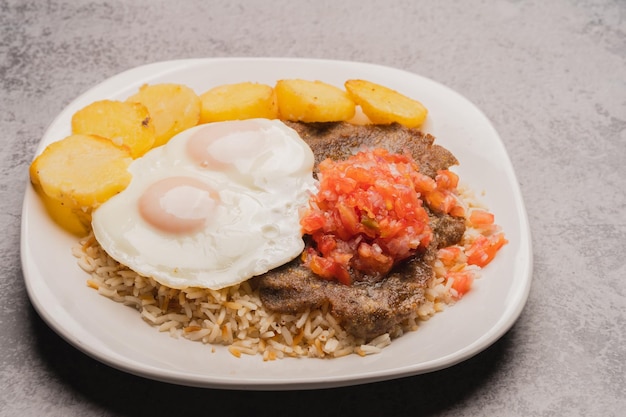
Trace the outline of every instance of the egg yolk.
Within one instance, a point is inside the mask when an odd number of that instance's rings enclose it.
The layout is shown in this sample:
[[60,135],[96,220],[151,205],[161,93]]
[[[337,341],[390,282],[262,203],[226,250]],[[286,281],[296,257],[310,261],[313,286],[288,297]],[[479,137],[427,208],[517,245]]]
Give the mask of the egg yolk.
[[216,207],[218,198],[217,193],[206,184],[194,178],[180,176],[166,178],[158,181],[149,186],[138,200],[140,214],[144,220],[159,230],[168,233],[177,234],[192,233],[203,229],[206,222]]

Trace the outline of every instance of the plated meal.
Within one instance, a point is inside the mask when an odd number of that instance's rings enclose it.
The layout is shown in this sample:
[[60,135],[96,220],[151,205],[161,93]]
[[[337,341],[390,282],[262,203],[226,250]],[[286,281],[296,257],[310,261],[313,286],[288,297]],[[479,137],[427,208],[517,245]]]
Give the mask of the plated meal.
[[[512,324],[525,300],[529,279],[523,208],[507,165],[501,172],[509,188],[492,195],[493,183],[471,165],[485,157],[487,172],[496,153],[508,159],[479,112],[445,88],[403,72],[392,79],[385,68],[355,64],[328,61],[253,60],[259,75],[255,78],[238,59],[177,61],[144,67],[111,79],[69,105],[49,129],[30,168],[32,191],[27,193],[23,230],[23,262],[29,296],[44,319],[71,342],[111,365],[143,375],[193,385],[271,385],[382,379],[449,365],[487,346]],[[473,117],[465,135],[457,135],[438,100],[460,108],[458,121]],[[69,257],[52,255],[64,251],[33,239],[33,228],[57,236],[70,253]],[[301,376],[294,376],[290,358],[310,358],[319,363]],[[62,269],[68,277],[53,282],[41,268]],[[341,363],[339,375],[330,378],[323,363]],[[477,300],[493,300],[490,314],[475,309]],[[472,323],[454,337],[432,336],[449,332],[463,322]],[[249,360],[272,364],[272,378]],[[210,356],[227,354],[231,361],[211,362]],[[369,362],[367,376],[353,360]],[[383,362],[367,361],[382,356]]]
[[87,236],[74,252],[80,266],[91,275],[85,282],[101,294],[137,309],[146,321],[171,335],[205,343],[228,345],[232,355],[260,354],[267,360],[291,356],[328,358],[376,352],[439,311],[459,300],[507,241],[492,214],[473,199],[470,190],[459,189],[459,176],[450,168],[460,162],[451,152],[435,143],[435,137],[420,130],[428,111],[420,102],[386,86],[359,79],[346,80],[344,89],[318,80],[280,79],[274,86],[246,81],[216,87],[198,95],[184,84],[146,84],[124,101],[103,99],[82,108],[72,116],[72,134],[47,146],[30,166],[31,181],[45,199],[61,208],[60,225],[80,225]]

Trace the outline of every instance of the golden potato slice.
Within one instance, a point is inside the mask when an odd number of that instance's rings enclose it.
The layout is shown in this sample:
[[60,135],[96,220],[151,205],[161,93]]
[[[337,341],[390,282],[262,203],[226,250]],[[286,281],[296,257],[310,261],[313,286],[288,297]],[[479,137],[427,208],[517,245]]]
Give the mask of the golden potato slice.
[[200,95],[202,106],[200,123],[205,123],[230,120],[241,120],[255,118],[262,118],[273,119],[277,118],[278,114],[276,99],[273,88],[265,84],[249,82],[243,82],[241,83],[229,84],[216,87]]
[[76,112],[71,119],[72,134],[94,135],[109,139],[115,144],[119,146],[123,145],[127,146],[132,157],[136,159],[154,146],[156,136],[153,122],[146,107],[139,103],[133,103],[109,100],[101,100],[93,103]]
[[319,81],[311,81],[299,79],[284,79],[278,81],[274,89],[277,96],[280,119],[294,121],[313,122],[347,121],[355,115],[355,103],[344,90],[329,84]]
[[134,102],[143,104],[147,109],[154,125],[155,129],[155,141],[153,147],[159,146],[165,144],[172,137],[178,133],[198,124],[200,119],[201,105],[200,97],[190,88],[184,85],[178,84],[162,83],[164,84],[143,85],[138,92],[127,99],[127,102]]
[[380,124],[388,124],[397,122],[408,127],[419,127],[425,120],[428,113],[426,108],[418,101],[410,98],[396,91],[386,87],[369,81],[354,79],[345,82],[345,86],[348,93],[355,103],[359,105],[365,114],[373,123]]
[[33,184],[34,188],[44,207],[47,213],[53,221],[65,230],[74,235],[80,237],[86,236],[90,229],[90,218],[89,213],[71,209],[72,208],[60,201],[52,198],[44,193],[39,184]]
[[131,174],[127,169],[132,160],[129,152],[126,148],[117,146],[107,139],[91,135],[72,135],[51,144],[32,162],[29,171],[31,182],[49,197],[59,202],[77,214],[86,213],[126,188],[131,179]]

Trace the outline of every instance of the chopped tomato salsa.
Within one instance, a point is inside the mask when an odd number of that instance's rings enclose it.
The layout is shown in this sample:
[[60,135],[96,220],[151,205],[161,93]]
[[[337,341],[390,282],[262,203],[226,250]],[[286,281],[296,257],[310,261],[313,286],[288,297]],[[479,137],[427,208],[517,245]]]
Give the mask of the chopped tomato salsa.
[[455,191],[459,180],[458,175],[448,170],[439,170],[435,178],[436,187],[430,190],[427,190],[424,197],[427,204],[434,212],[462,216],[463,214],[462,207],[456,205],[457,201],[455,195]]
[[[409,154],[394,154],[382,149],[374,149],[360,152],[344,161],[325,160],[319,164],[319,192],[311,197],[309,206],[300,221],[304,233],[310,235],[315,244],[302,254],[304,262],[315,273],[324,278],[337,280],[345,284],[350,284],[355,276],[381,277],[387,274],[396,263],[413,255],[428,245],[432,239],[432,232],[422,198],[437,192],[450,192],[456,185],[458,177],[448,171],[441,171],[434,180],[420,172],[416,163]],[[445,204],[448,212],[455,204],[453,200]]]
[[446,279],[453,279],[451,287],[456,291],[457,298],[460,298],[466,293],[470,290],[474,280],[474,276],[472,271],[467,271],[464,270],[460,271],[449,271],[446,275]]
[[469,246],[455,245],[438,249],[437,256],[446,270],[445,279],[450,281],[458,299],[470,290],[476,273],[465,266],[472,265],[482,268],[487,265],[507,241],[494,222],[494,214],[482,209],[471,208],[466,212],[467,207],[459,200],[458,188],[459,177],[453,171],[439,170],[434,179],[421,173],[415,160],[409,154],[394,154],[382,149],[369,149],[342,161],[324,160],[319,165],[319,191],[312,196],[300,222],[304,234],[309,235],[312,241],[302,256],[303,263],[321,278],[338,281],[347,285],[364,278],[381,279],[399,262],[424,250],[434,238],[425,205],[434,213],[466,218],[466,225],[480,231]]
[[490,225],[494,223],[494,215],[484,210],[472,210],[470,214],[469,219],[470,223],[476,226],[481,226]]
[[483,267],[492,261],[499,249],[508,242],[505,238],[503,233],[499,233],[494,235],[489,236],[479,235],[466,252],[468,264]]
[[442,261],[445,266],[451,266],[458,262],[459,259],[462,255],[462,247],[454,245],[456,246],[450,246],[441,248],[437,251],[437,255],[438,259]]

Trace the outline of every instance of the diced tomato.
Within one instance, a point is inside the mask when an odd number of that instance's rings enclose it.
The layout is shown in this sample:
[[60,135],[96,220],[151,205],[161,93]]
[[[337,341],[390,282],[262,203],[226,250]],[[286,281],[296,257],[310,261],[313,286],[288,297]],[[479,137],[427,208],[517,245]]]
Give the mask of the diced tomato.
[[454,264],[460,255],[462,251],[461,247],[457,246],[451,246],[447,247],[441,248],[437,251],[437,257],[441,260],[444,265],[448,266]]
[[450,190],[457,189],[459,179],[458,175],[451,171],[447,170],[439,170],[436,175],[435,179],[437,186],[437,188]]
[[328,158],[326,158],[326,159],[320,162],[318,166],[319,170],[322,171],[327,169],[334,164],[334,161],[332,159]]
[[353,191],[358,184],[354,179],[346,177],[342,177],[338,178],[334,178],[333,186],[334,190],[337,194],[347,194]]
[[426,175],[419,173],[417,173],[414,180],[419,191],[425,193],[435,190],[437,187],[436,181]]
[[356,235],[360,232],[359,227],[361,224],[360,220],[355,211],[353,207],[350,207],[342,203],[336,204],[336,209],[339,215],[340,219],[340,226],[341,226],[338,230],[339,234],[342,239],[347,240],[351,237]]
[[318,250],[320,252],[323,254],[329,254],[337,248],[337,242],[334,236],[332,235],[321,234],[315,236],[314,239],[316,241]]
[[325,219],[323,213],[319,212],[312,212],[306,216],[301,219],[301,225],[304,233],[308,234],[313,232],[313,231],[322,229],[325,223]]
[[448,213],[452,210],[456,203],[455,198],[446,190],[437,189],[432,191],[425,194],[425,199],[429,207],[433,210],[439,213]]
[[334,278],[333,273],[334,263],[332,259],[323,257],[316,255],[312,255],[308,260],[308,265],[311,270],[316,274],[323,278],[330,279]]
[[322,278],[329,280],[336,279],[343,284],[347,285],[351,284],[351,278],[349,273],[345,266],[331,258],[323,257],[313,253],[309,253],[305,255],[305,263],[314,273]]
[[475,240],[466,252],[467,258],[467,263],[471,265],[476,265],[480,267],[484,267],[491,262],[500,248],[509,242],[505,238],[503,233],[498,233],[498,234],[488,237],[481,235]]
[[393,257],[385,254],[381,251],[368,244],[363,242],[358,247],[357,252],[359,256],[357,265],[360,270],[366,270],[371,273],[376,273],[382,276],[386,274],[393,267]]
[[458,205],[456,205],[449,211],[451,212],[447,213],[454,217],[465,217],[465,210],[462,206]]
[[365,184],[372,183],[376,180],[372,175],[371,171],[363,167],[354,167],[346,170],[346,175],[350,178],[355,181],[356,184]]
[[471,271],[452,271],[447,273],[446,278],[449,279],[453,279],[452,287],[457,293],[459,298],[465,294],[470,291],[472,285],[474,280],[474,276]]
[[450,214],[457,217],[463,217],[465,213],[463,208],[457,205],[457,200],[455,197],[456,189],[459,179],[458,175],[451,171],[447,170],[439,170],[435,178],[436,188],[430,191],[424,192],[424,198],[429,207],[436,212]]
[[492,225],[494,222],[494,215],[484,210],[475,209],[470,212],[469,220],[471,224],[475,226],[479,226]]

